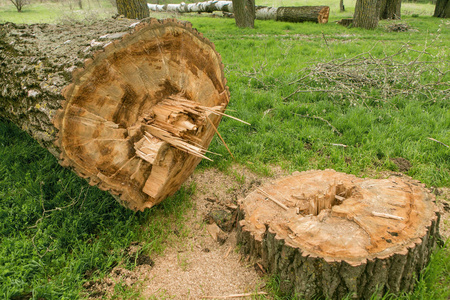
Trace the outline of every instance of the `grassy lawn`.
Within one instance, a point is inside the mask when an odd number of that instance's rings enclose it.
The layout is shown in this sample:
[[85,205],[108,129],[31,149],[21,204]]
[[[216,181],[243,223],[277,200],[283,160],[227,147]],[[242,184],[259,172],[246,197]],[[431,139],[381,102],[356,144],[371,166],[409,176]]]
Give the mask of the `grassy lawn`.
[[[406,174],[431,186],[450,188],[450,149],[430,139],[450,145],[450,51],[448,45],[450,38],[450,21],[430,17],[435,7],[430,4],[403,3],[403,23],[409,24],[410,30],[405,32],[391,32],[387,30],[395,22],[381,21],[378,29],[371,31],[343,27],[332,22],[344,17],[351,17],[355,1],[345,1],[347,12],[338,13],[338,1],[325,0],[319,4],[331,4],[330,23],[323,25],[306,23],[298,24],[269,21],[256,21],[255,29],[238,29],[232,19],[182,16],[214,43],[223,60],[231,94],[229,112],[253,125],[249,126],[225,118],[218,128],[237,160],[232,160],[218,138],[211,143],[210,150],[224,155],[213,162],[203,161],[198,169],[215,168],[225,170],[237,162],[262,175],[270,174],[271,166],[279,164],[288,171],[329,168],[361,176],[379,176],[387,171],[399,171],[392,159],[402,157],[412,164]],[[117,263],[133,268],[124,251],[131,243],[145,242],[144,254],[160,253],[169,242],[166,238],[174,223],[183,224],[184,213],[191,205],[189,198],[195,191],[195,186],[187,186],[162,204],[143,213],[134,213],[123,208],[108,194],[90,186],[69,171],[60,167],[55,159],[26,135],[3,119],[0,128],[0,299],[11,299],[32,296],[36,299],[74,299],[81,296],[83,282],[105,276]],[[3,0],[0,4],[0,22],[15,22],[19,23],[88,21],[97,18],[107,17],[116,12],[109,2],[85,2],[82,11],[76,4],[44,3],[26,5],[23,13],[17,13],[10,3]],[[420,278],[415,291],[397,299],[448,299],[450,279],[450,253],[447,247],[436,252],[430,265]],[[350,84],[345,80],[330,81],[323,73],[324,68],[350,62],[351,57],[359,63],[341,68],[350,74],[362,74],[376,83],[370,84],[356,80]],[[317,1],[270,1],[256,1],[262,5],[317,5]],[[288,299],[277,293],[276,279],[270,281],[273,299]],[[438,79],[445,84],[436,85]]]

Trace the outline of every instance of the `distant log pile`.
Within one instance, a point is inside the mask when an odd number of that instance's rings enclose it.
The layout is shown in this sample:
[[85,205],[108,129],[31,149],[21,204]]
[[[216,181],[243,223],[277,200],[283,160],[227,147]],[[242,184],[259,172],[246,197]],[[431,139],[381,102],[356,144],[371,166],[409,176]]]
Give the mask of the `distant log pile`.
[[[257,20],[272,20],[290,22],[313,22],[323,24],[328,22],[329,14],[329,6],[309,6],[287,7],[278,7],[256,6],[255,9]],[[204,2],[193,3],[169,4],[162,5],[152,4],[148,4],[149,9],[153,11],[186,13],[197,12],[206,12],[210,13],[216,11],[220,11],[228,13],[233,13],[233,8],[232,1],[208,1]]]
[[26,131],[59,159],[61,165],[71,168],[80,176],[88,179],[91,184],[118,196],[123,204],[134,210],[142,210],[157,204],[176,191],[193,171],[205,154],[229,100],[221,60],[213,45],[188,23],[170,19],[162,20],[151,19],[144,22],[131,24],[132,20],[117,20],[103,21],[90,25],[73,24],[69,26],[41,24],[31,25],[17,25],[9,23],[0,26],[0,116],[10,120]]
[[420,272],[430,260],[430,256],[439,236],[438,227],[439,219],[433,196],[419,182],[406,178],[392,177],[388,179],[364,179],[332,170],[297,172],[293,175],[262,186],[239,202],[238,241],[241,245],[241,250],[255,259],[271,274],[277,274],[280,278],[281,289],[286,292],[293,292],[302,299],[315,299],[320,295],[327,299],[342,299],[349,295],[353,299],[371,299],[374,293],[380,297],[388,292],[396,294],[412,289]]

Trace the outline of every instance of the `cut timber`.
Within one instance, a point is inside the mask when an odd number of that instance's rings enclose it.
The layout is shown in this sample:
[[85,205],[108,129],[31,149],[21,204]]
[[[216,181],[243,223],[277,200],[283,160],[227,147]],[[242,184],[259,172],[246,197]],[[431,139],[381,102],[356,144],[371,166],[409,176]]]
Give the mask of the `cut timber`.
[[[240,201],[239,208],[238,238],[242,251],[258,260],[268,272],[279,276],[282,290],[296,294],[303,299],[312,299],[317,296],[322,296],[327,299],[342,299],[348,294],[357,299],[370,299],[373,294],[383,295],[387,292],[397,294],[401,291],[408,291],[412,289],[419,273],[429,261],[430,255],[436,244],[438,233],[438,216],[433,195],[427,192],[423,185],[411,179],[395,177],[387,179],[364,179],[331,170],[319,171],[296,172],[292,175],[261,187]],[[276,203],[281,202],[287,209]]]
[[150,19],[138,24],[119,20],[106,21],[87,26],[75,24],[65,27],[61,25],[0,25],[0,116],[9,119],[25,130],[60,159],[61,165],[71,168],[80,176],[88,179],[90,183],[119,196],[122,203],[135,210],[142,210],[157,204],[176,191],[193,171],[205,154],[229,100],[221,60],[213,45],[185,21]]
[[261,20],[265,20],[270,19],[278,21],[289,22],[313,22],[321,24],[324,24],[328,22],[329,14],[329,6],[306,6],[284,7],[279,7],[277,8],[260,6],[256,8],[256,19]]
[[[313,22],[323,24],[328,23],[329,13],[329,6],[306,6],[284,7],[255,6],[255,15],[257,20],[272,20],[288,22]],[[163,11],[183,13],[196,12],[209,12],[220,11],[230,13],[234,13],[232,1],[207,1],[205,2],[191,3],[187,4],[183,2],[180,4],[167,4],[163,5],[153,4],[148,4],[149,9],[153,11]]]

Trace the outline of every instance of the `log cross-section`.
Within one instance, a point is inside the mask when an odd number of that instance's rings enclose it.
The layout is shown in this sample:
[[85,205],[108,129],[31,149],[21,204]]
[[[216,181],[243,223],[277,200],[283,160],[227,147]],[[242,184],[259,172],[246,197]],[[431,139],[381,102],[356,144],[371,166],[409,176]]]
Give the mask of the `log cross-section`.
[[[70,29],[57,25],[0,25],[0,45],[3,62],[0,66],[0,82],[3,87],[0,96],[0,115],[11,120],[27,131],[44,146],[60,159],[61,165],[71,168],[91,183],[118,196],[123,204],[134,210],[142,210],[157,204],[176,191],[193,171],[205,154],[229,100],[221,59],[213,44],[192,28],[190,23],[170,19],[164,20],[149,19],[139,23],[122,25],[123,21],[105,21],[78,29],[75,37]],[[97,33],[97,39],[83,40],[79,30],[85,30],[88,34]],[[24,77],[20,71],[22,61],[27,62]],[[62,41],[55,38],[55,32],[64,32]],[[43,53],[40,49],[44,40],[48,42]],[[52,63],[56,59],[61,62],[59,66]],[[80,56],[85,61],[80,66]],[[43,113],[35,114],[35,109]]]
[[244,253],[254,256],[269,273],[279,275],[283,292],[294,293],[302,299],[315,299],[322,296],[327,299],[342,299],[348,296],[355,299],[370,299],[374,294],[378,296],[388,293],[398,294],[403,291],[410,291],[421,271],[429,261],[431,252],[435,247],[439,234],[437,208],[433,202],[434,198],[419,182],[408,178],[392,177],[388,179],[364,179],[330,170],[297,173],[262,186],[240,201],[239,212],[238,240]]

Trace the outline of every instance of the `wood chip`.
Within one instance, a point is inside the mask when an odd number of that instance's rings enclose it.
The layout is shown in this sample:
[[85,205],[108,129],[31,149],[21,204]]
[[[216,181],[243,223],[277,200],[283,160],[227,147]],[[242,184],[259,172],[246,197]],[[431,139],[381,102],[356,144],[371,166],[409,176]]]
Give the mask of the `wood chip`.
[[226,233],[221,230],[218,226],[217,224],[213,223],[212,224],[208,224],[206,227],[208,231],[214,240],[219,243],[222,244],[226,241],[227,237]]
[[260,188],[258,188],[256,189],[270,200],[277,204],[278,205],[285,210],[289,210],[289,208],[287,206],[275,199],[266,192]]
[[232,247],[230,246],[227,251],[223,258],[224,258],[224,259],[228,257],[232,249]]
[[374,216],[386,218],[391,219],[400,220],[404,220],[404,218],[402,217],[390,214],[383,213],[372,211],[372,215]]

